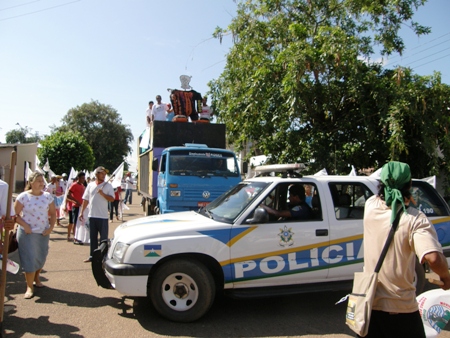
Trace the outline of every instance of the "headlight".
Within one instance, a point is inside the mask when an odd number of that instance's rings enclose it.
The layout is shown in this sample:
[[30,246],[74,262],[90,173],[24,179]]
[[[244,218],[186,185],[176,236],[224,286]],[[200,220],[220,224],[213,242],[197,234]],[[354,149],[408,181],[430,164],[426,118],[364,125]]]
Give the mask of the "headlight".
[[112,257],[117,261],[121,263],[122,263],[123,256],[124,256],[129,246],[130,245],[120,242],[119,242],[115,245]]

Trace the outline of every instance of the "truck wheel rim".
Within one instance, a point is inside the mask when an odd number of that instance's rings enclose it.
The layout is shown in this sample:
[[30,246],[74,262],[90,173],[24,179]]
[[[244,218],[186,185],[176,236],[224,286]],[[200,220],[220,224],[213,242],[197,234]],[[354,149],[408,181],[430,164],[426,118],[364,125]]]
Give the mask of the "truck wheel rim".
[[189,275],[182,273],[175,273],[170,275],[163,281],[162,286],[162,297],[167,306],[176,311],[186,311],[192,308],[196,304],[198,297],[198,288],[196,282]]

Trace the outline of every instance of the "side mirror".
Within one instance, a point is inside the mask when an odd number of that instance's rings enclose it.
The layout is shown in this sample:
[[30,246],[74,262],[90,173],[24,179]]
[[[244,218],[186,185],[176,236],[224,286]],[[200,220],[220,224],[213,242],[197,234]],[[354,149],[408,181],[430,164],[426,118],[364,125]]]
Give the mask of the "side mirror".
[[255,209],[253,216],[253,218],[247,219],[246,222],[251,224],[258,223],[267,223],[269,220],[269,216],[266,210],[260,207],[259,207]]
[[242,167],[242,172],[245,174],[247,174],[248,170],[248,162],[243,162]]
[[158,159],[156,158],[154,158],[152,164],[152,170],[154,171],[158,171]]

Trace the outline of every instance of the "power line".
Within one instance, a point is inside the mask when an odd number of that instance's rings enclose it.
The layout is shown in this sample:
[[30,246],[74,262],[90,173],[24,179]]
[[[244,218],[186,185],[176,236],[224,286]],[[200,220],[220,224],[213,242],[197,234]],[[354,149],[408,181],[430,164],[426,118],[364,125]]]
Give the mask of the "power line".
[[14,8],[23,6],[33,3],[40,1],[41,0],[34,0],[36,1],[32,1],[27,3],[22,4],[9,7],[1,9],[0,10],[1,11],[2,11]]
[[[401,57],[401,61],[403,61],[409,58],[416,56],[421,53],[431,51],[429,50],[435,47],[439,46],[446,42],[450,41],[450,39],[448,39],[438,44],[436,44],[432,46],[427,49],[422,50],[417,52],[413,55],[404,56]],[[391,60],[387,60],[389,61],[385,64],[387,65],[392,63]]]
[[18,15],[1,19],[0,20],[0,21],[4,21],[20,17],[30,15],[41,12],[49,10],[56,8],[65,6],[76,2],[80,2],[82,0],[76,0],[63,4],[54,6],[31,12]]
[[450,54],[448,54],[446,55],[441,57],[430,61],[414,67],[415,69],[420,67],[426,65],[435,61],[437,61],[446,57],[450,56]]
[[408,66],[416,62],[432,57],[432,56],[442,52],[450,49],[450,47],[449,47],[447,48],[446,48],[435,53],[432,54],[434,55],[429,55],[419,59],[411,62],[405,65]]
[[[448,32],[425,43],[417,46],[408,50],[407,49],[407,54],[417,49],[421,48],[425,46],[450,34],[450,32]],[[395,55],[388,61],[395,61],[395,59],[400,58],[406,58],[410,57],[409,55],[404,57],[404,56],[399,55]],[[429,48],[432,48],[436,45],[433,46]],[[446,40],[444,42],[448,41],[450,40]],[[429,49],[428,47],[427,51]],[[417,52],[420,53],[422,52]]]

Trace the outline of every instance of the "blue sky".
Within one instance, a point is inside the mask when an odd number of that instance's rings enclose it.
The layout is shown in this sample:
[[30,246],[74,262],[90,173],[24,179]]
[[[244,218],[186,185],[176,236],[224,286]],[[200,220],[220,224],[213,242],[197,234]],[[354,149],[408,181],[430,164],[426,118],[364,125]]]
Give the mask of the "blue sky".
[[[219,76],[225,65],[225,56],[231,45],[230,37],[224,37],[222,44],[211,36],[217,26],[226,28],[235,14],[236,4],[230,0],[25,0],[2,0],[0,7],[0,142],[5,142],[5,133],[21,125],[41,134],[49,134],[51,125],[61,125],[61,119],[69,109],[93,100],[110,105],[122,116],[122,122],[129,125],[136,139],[145,127],[145,111],[149,100],[153,100],[158,93],[168,102],[167,88],[180,88],[179,76],[183,74],[192,76],[191,87],[203,94],[207,92],[207,82]],[[403,57],[393,56],[389,61],[389,67],[398,64],[413,67],[419,75],[430,75],[434,70],[441,71],[443,83],[450,83],[450,71],[447,65],[450,60],[450,28],[448,24],[450,0],[431,0],[416,13],[415,19],[421,23],[432,27],[432,34],[418,39],[405,28],[402,32],[407,48]]]

